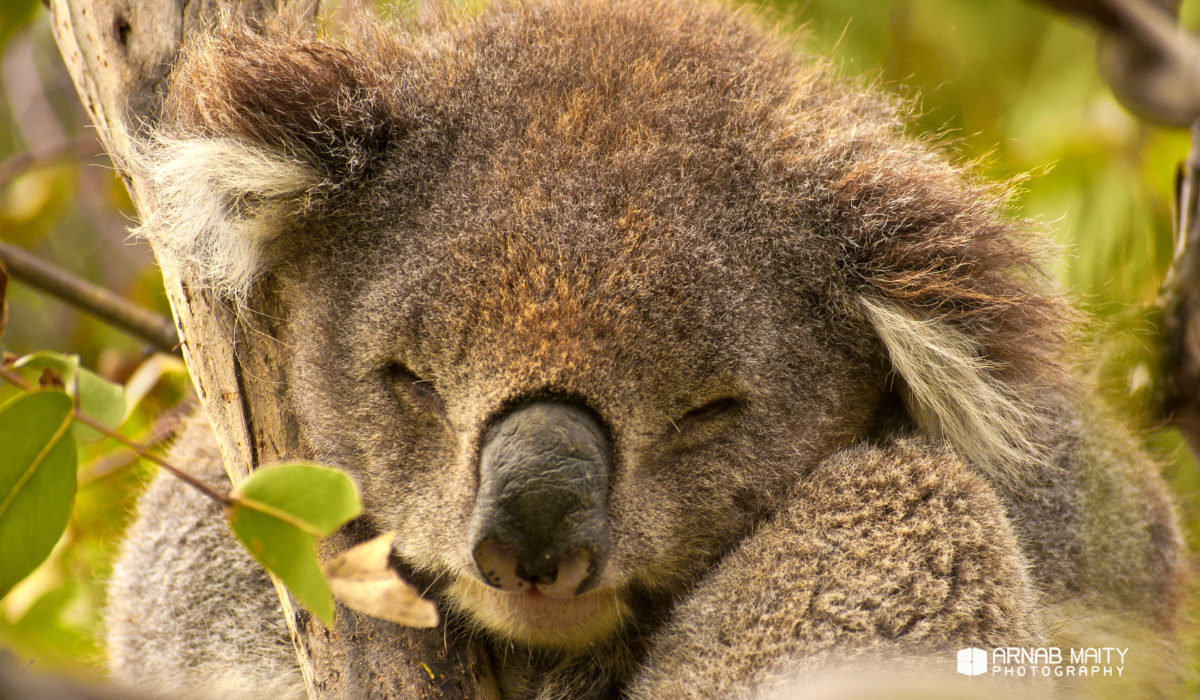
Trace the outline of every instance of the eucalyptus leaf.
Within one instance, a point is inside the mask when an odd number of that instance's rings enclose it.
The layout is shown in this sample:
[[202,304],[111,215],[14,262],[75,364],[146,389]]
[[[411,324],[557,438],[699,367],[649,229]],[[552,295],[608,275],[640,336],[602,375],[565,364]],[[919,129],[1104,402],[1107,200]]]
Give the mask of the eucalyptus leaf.
[[319,538],[328,535],[362,511],[355,482],[338,470],[314,464],[291,463],[261,469],[254,472],[230,495],[229,518],[231,529],[253,557],[279,578],[298,601],[329,626],[334,622],[334,608],[330,591],[316,556],[316,545]]
[[10,402],[0,412],[0,514],[0,598],[35,569],[51,552],[67,526],[75,490],[77,461],[75,442],[70,435],[73,405],[70,397],[59,391],[40,391],[21,396]]
[[[80,412],[115,430],[125,419],[124,387],[108,381],[90,370],[81,367],[78,372],[78,397]],[[103,434],[77,421],[74,426],[77,440],[88,441],[102,438]]]
[[61,377],[64,387],[73,387],[75,383],[75,377],[81,362],[77,355],[66,354],[49,351],[39,351],[21,357],[12,362],[9,368],[31,384],[38,385],[40,377],[45,369],[50,369]]

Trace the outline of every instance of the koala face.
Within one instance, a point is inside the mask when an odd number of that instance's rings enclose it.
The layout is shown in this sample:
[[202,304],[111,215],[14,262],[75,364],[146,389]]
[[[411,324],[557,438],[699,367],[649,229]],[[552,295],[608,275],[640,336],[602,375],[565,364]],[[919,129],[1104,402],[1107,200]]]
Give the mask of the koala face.
[[[763,242],[762,255],[749,255],[743,235],[708,220],[724,192],[695,196],[686,211],[666,202],[654,211],[614,193],[607,212],[590,201],[569,209],[556,196],[554,212],[538,212],[540,192],[513,186],[518,174],[542,167],[515,163],[511,171],[447,182],[427,211],[348,257],[316,254],[283,297],[300,300],[293,311],[292,395],[318,459],[348,468],[362,483],[366,511],[380,527],[400,531],[400,557],[449,584],[450,600],[490,628],[535,644],[585,644],[619,626],[637,596],[676,593],[757,522],[800,475],[823,456],[864,436],[884,392],[883,361],[840,340],[831,300],[798,301],[804,291],[788,280],[764,279],[761,271],[780,265]],[[515,585],[490,586],[480,562],[481,523],[511,515],[509,548],[537,528],[498,504],[504,490],[558,490],[530,507],[560,512],[543,540],[519,558]],[[558,597],[522,590],[523,583],[564,577],[566,564],[533,576],[529,562],[553,555],[554,565],[580,546],[587,553],[586,582]],[[538,407],[549,412],[526,445],[503,445],[496,432]],[[588,423],[580,447],[547,445],[537,434],[567,431],[574,421]],[[664,188],[700,190],[687,170],[674,169]],[[499,476],[488,452],[506,449],[512,474]],[[583,169],[556,171],[553,177],[585,183],[595,175]],[[542,464],[540,451],[567,452]],[[559,503],[574,498],[588,500],[588,507]],[[588,526],[597,532],[578,540]]]
[[928,146],[904,137],[891,106],[868,91],[845,85],[741,19],[691,4],[625,2],[501,4],[475,21],[430,34],[398,34],[364,19],[343,43],[313,40],[283,26],[230,30],[198,43],[177,67],[161,130],[147,141],[137,164],[155,186],[156,209],[142,229],[160,250],[237,303],[254,284],[270,284],[285,304],[291,398],[310,457],[344,467],[361,482],[366,515],[379,529],[397,529],[401,560],[442,588],[454,609],[507,640],[569,648],[588,644],[683,591],[766,516],[813,464],[834,451],[905,424],[945,441],[999,481],[1044,459],[1039,431],[1058,382],[1060,296],[1043,292],[1032,246],[1000,216],[1002,194],[977,187]]

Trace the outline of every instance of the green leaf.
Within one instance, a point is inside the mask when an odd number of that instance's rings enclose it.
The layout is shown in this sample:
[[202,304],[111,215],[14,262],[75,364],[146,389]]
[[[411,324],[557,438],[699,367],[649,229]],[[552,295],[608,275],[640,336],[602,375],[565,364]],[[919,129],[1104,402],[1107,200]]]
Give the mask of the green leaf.
[[[77,398],[80,411],[103,424],[114,429],[121,424],[125,416],[125,400],[123,387],[106,380],[88,369],[81,367],[79,356],[47,351],[42,351],[21,357],[12,364],[12,368],[33,384],[37,384],[42,370],[49,368],[60,375],[68,395]],[[104,435],[89,427],[77,422],[74,427],[76,440],[89,441],[100,439]]]
[[[78,394],[79,408],[82,413],[113,429],[119,427],[125,416],[124,390],[120,385],[110,382],[91,371],[81,367],[78,373]],[[76,438],[81,441],[100,439],[104,435],[87,426],[77,422],[74,426]]]
[[0,414],[0,516],[0,598],[48,556],[66,528],[74,494],[77,467],[75,443],[68,434],[72,419],[72,401],[66,394],[56,391],[41,391],[21,396],[8,404]]
[[362,511],[357,488],[350,478],[338,470],[313,464],[291,463],[261,469],[253,473],[230,495],[229,518],[231,528],[252,556],[280,579],[294,596],[328,626],[332,626],[334,610],[330,591],[316,556],[316,545],[319,538],[328,535]]
[[40,351],[23,356],[12,362],[9,368],[16,371],[18,375],[33,385],[37,386],[45,369],[50,369],[60,377],[64,387],[72,387],[75,383],[75,377],[80,363],[79,356],[47,351]]

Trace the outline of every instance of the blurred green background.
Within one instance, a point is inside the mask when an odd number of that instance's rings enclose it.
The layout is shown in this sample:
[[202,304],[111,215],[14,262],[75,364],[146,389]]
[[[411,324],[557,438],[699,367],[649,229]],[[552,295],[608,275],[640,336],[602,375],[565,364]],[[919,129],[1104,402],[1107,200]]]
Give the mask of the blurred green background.
[[[967,2],[960,0],[778,0],[767,11],[787,30],[799,29],[800,45],[831,58],[843,73],[871,81],[915,100],[918,113],[910,129],[917,134],[938,134],[957,158],[978,163],[984,176],[1004,179],[1029,174],[1012,206],[1013,214],[1036,220],[1064,246],[1056,274],[1097,317],[1089,363],[1115,403],[1129,412],[1165,465],[1192,541],[1200,541],[1200,475],[1176,434],[1150,424],[1150,401],[1156,389],[1155,328],[1149,311],[1171,255],[1171,196],[1175,167],[1189,148],[1186,132],[1149,127],[1123,111],[1095,70],[1094,33],[1087,27],[1022,0]],[[101,151],[54,47],[44,9],[38,0],[0,0],[0,239],[14,243],[146,307],[170,313],[147,246],[126,239],[134,211]],[[144,483],[151,469],[106,443],[89,447],[82,462],[76,513],[66,536],[51,560],[0,604],[0,644],[38,668],[87,677],[103,672],[99,621],[104,579],[138,485]],[[86,365],[121,383],[135,376],[148,390],[122,431],[146,441],[168,432],[189,384],[177,362],[63,304],[15,283],[10,288],[10,320],[0,348],[21,354],[44,348],[79,353]],[[13,156],[65,143],[93,158],[62,160],[17,172]],[[1184,25],[1200,28],[1200,0],[1183,3]]]

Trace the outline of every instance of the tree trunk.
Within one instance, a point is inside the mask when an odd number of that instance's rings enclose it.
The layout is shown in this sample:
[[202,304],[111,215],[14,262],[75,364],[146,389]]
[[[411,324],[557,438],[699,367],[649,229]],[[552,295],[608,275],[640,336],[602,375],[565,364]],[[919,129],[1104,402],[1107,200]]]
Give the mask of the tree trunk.
[[[198,393],[212,423],[231,480],[235,484],[260,465],[300,456],[297,424],[286,399],[283,363],[278,348],[284,310],[267,282],[247,304],[256,313],[239,315],[160,254],[159,259],[185,358]],[[247,16],[272,12],[273,0],[50,0],[54,34],[80,96],[118,170],[131,152],[131,132],[154,126],[170,70],[186,38],[212,21],[223,6]],[[276,582],[310,697],[493,697],[497,695],[484,650],[447,635],[443,629],[415,630],[364,616],[339,606],[336,627],[328,631],[312,615],[298,614],[285,590]],[[138,211],[145,213],[152,204],[146,183],[122,172]],[[325,555],[349,547],[355,538],[346,528],[322,544]]]

